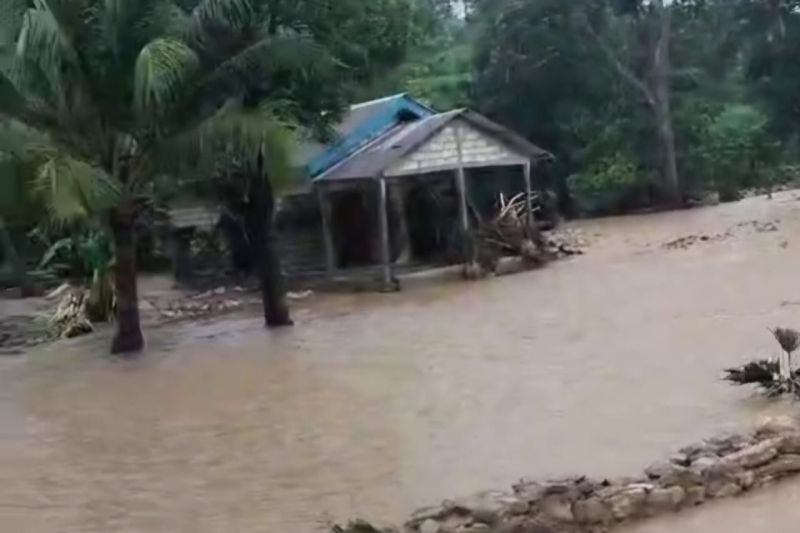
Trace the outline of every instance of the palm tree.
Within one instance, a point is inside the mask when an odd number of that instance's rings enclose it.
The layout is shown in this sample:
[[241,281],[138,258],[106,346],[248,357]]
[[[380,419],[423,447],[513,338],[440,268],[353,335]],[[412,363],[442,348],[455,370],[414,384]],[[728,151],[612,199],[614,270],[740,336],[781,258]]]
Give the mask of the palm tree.
[[[83,162],[73,160],[59,151],[44,135],[14,120],[0,121],[0,216],[0,241],[6,257],[12,264],[16,281],[25,297],[30,289],[23,252],[18,249],[11,234],[23,232],[43,223],[57,227],[63,224],[83,223],[96,214],[114,205],[119,191],[104,178],[104,174]],[[76,174],[71,180],[59,179],[65,174]]]
[[[263,161],[261,177],[270,175],[269,166],[286,144],[275,142],[276,121],[264,107],[243,108],[243,88],[251,80],[299,60],[305,50],[314,51],[314,45],[295,31],[279,31],[258,18],[258,1],[231,0],[0,0],[0,73],[0,114],[21,122],[45,135],[54,148],[40,163],[38,174],[47,174],[63,194],[56,199],[61,208],[80,205],[82,199],[104,196],[88,192],[98,188],[115,191],[114,202],[105,212],[115,250],[117,306],[117,331],[112,343],[112,353],[134,353],[143,347],[137,296],[134,223],[143,206],[151,200],[155,177],[165,152],[175,158],[177,146],[223,146],[246,152],[249,161]],[[227,144],[218,141],[222,135],[237,133]]]

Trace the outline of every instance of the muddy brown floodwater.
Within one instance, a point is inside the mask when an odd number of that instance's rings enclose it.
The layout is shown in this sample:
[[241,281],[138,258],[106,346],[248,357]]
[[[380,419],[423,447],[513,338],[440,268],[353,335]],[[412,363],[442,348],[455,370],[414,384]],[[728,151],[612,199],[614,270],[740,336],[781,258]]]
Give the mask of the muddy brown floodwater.
[[[152,331],[148,356],[125,364],[98,357],[105,348],[102,337],[61,344],[25,358],[0,360],[0,531],[35,533],[95,532],[202,533],[315,531],[326,523],[362,515],[390,521],[403,519],[414,507],[487,488],[503,488],[525,475],[544,477],[578,472],[604,476],[631,473],[691,440],[751,423],[764,414],[788,409],[719,382],[720,369],[774,349],[767,327],[800,324],[800,202],[793,192],[708,209],[586,222],[579,225],[594,242],[587,255],[539,271],[475,284],[457,283],[411,290],[401,294],[324,297],[298,314],[298,327],[282,332],[264,333],[255,318],[236,318]],[[662,245],[688,235],[705,235],[685,247]]]

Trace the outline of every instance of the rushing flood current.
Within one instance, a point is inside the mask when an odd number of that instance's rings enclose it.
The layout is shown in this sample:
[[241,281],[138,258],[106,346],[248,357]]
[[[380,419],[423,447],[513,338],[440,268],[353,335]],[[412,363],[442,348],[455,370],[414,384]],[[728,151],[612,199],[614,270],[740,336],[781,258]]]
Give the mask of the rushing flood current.
[[[473,284],[457,283],[414,289],[398,295],[323,296],[296,314],[299,323],[292,330],[267,333],[251,318],[165,328],[150,332],[150,354],[135,362],[121,363],[102,358],[105,339],[96,338],[61,344],[27,358],[0,360],[0,531],[35,533],[96,532],[203,533],[312,531],[359,514],[387,521],[402,520],[415,507],[482,489],[506,487],[520,477],[570,474],[617,475],[631,473],[693,439],[749,424],[764,414],[786,409],[719,382],[720,369],[775,350],[767,328],[779,325],[800,326],[800,201],[790,192],[770,201],[760,198],[709,209],[587,222],[579,225],[593,244],[586,255],[539,271]],[[699,236],[666,248],[663,244],[691,234]]]

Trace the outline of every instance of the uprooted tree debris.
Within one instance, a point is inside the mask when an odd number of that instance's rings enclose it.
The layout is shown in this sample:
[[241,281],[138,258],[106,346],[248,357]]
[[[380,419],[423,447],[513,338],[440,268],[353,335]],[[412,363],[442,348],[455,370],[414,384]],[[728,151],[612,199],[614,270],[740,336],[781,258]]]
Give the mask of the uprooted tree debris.
[[736,385],[754,385],[760,388],[767,396],[774,397],[784,394],[793,394],[800,397],[800,370],[794,370],[792,362],[792,355],[800,345],[800,332],[789,328],[777,328],[771,331],[783,350],[783,355],[775,359],[764,359],[752,361],[739,367],[726,369],[724,379]]
[[[478,219],[478,225],[472,236],[472,259],[465,267],[465,277],[472,279],[479,278],[496,272],[499,261],[504,256],[521,257],[529,267],[538,267],[559,258],[582,254],[578,240],[569,232],[543,231],[534,219],[528,217],[526,197],[523,192],[508,199],[503,194],[499,195],[497,212],[491,219],[485,220],[473,211],[474,216]],[[530,202],[534,205],[539,203],[538,193],[532,193]],[[538,212],[541,208],[535,207],[532,214]]]

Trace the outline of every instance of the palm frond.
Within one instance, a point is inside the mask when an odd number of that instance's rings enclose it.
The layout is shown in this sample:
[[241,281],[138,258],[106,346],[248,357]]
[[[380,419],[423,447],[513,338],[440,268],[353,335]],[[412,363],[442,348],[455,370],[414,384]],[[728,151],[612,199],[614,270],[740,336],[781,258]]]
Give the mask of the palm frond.
[[171,38],[160,38],[153,41],[143,48],[136,62],[134,78],[134,104],[137,114],[142,118],[146,117],[151,118],[164,111],[170,104],[175,102],[180,92],[198,68],[199,61],[194,51],[181,41]]
[[19,32],[27,6],[27,0],[3,0],[0,4],[0,46],[5,46],[14,43]]
[[113,207],[120,200],[121,186],[99,168],[59,152],[52,152],[39,167],[34,184],[34,191],[47,207],[53,220],[58,223],[84,219]]
[[202,31],[210,25],[215,26],[223,25],[233,29],[243,27],[249,21],[252,10],[251,2],[248,0],[201,0],[197,6],[192,10],[192,16],[197,30]]
[[165,145],[166,153],[162,155],[170,161],[177,173],[208,176],[209,180],[217,176],[222,168],[240,168],[253,174],[260,154],[263,158],[264,170],[275,188],[279,188],[291,181],[292,173],[291,155],[294,137],[291,127],[277,118],[270,107],[265,106],[251,109],[232,104],[227,106],[195,128],[187,132],[172,143]]
[[20,160],[29,161],[36,161],[41,159],[41,154],[52,150],[53,145],[47,135],[41,131],[31,127],[25,123],[14,120],[5,120],[0,122],[0,153],[15,157]]
[[26,107],[25,97],[21,94],[16,85],[6,73],[0,72],[0,114],[9,117],[14,117],[22,115]]
[[36,2],[36,7],[28,9],[24,14],[22,26],[17,41],[17,57],[37,63],[42,65],[45,70],[56,71],[61,67],[61,61],[65,59],[65,52],[64,47],[65,41],[62,37],[58,22],[53,13],[49,8],[47,2]]
[[[26,95],[31,94],[39,101],[28,111],[34,111],[33,118],[38,114],[55,126],[68,130],[78,131],[99,139],[103,134],[98,132],[98,115],[90,73],[86,69],[86,60],[76,46],[87,30],[86,0],[35,0],[34,5],[25,12],[16,45],[14,77],[19,87],[24,87]],[[53,124],[53,115],[58,115],[58,124]],[[35,99],[28,97],[29,102]]]
[[111,50],[118,61],[130,50],[135,48],[136,53],[145,44],[160,36],[179,36],[190,26],[191,17],[172,0],[103,0],[94,7],[93,12],[103,44]]
[[[325,49],[307,36],[291,32],[286,32],[278,35],[261,38],[230,55],[210,69],[197,84],[193,96],[186,101],[186,107],[184,111],[187,116],[194,116],[198,109],[205,108],[216,109],[228,99],[239,94],[244,86],[254,88],[273,79],[277,72],[312,72],[335,67],[335,61]],[[179,123],[181,117],[176,117]]]

